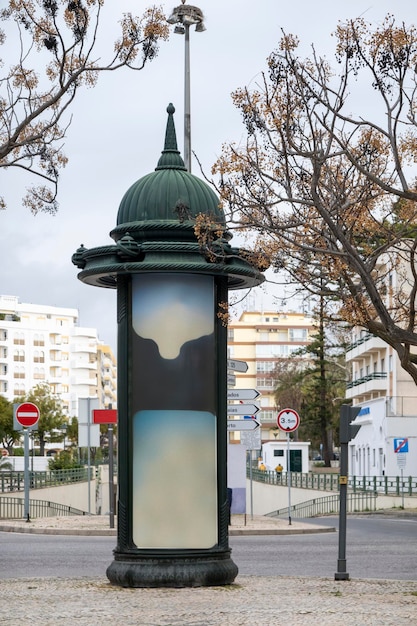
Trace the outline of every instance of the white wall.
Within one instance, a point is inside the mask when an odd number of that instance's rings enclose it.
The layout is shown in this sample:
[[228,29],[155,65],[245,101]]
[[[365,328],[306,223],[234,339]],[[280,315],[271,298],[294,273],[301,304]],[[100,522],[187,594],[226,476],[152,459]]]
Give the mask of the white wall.
[[[253,491],[252,495],[253,515],[265,515],[274,511],[288,507],[288,488],[285,486],[278,486],[270,485],[253,481],[252,486]],[[295,488],[291,488],[291,505],[299,504],[316,498],[320,498],[339,493],[332,491],[325,491]],[[402,506],[402,497],[378,495],[376,502],[376,508],[381,509],[397,507],[398,508]],[[404,508],[415,508],[416,504],[416,497],[404,497]],[[247,513],[251,514],[251,488],[249,478],[247,481]]]
[[[43,456],[33,456],[33,457],[29,455],[29,470],[38,471],[49,471],[48,463],[51,457]],[[22,472],[24,471],[24,456],[7,456],[2,458],[12,464],[12,470]]]
[[[110,494],[108,466],[99,466],[99,479],[91,478],[90,484],[86,481],[60,486],[48,487],[40,489],[29,489],[29,498],[35,500],[42,500],[65,505],[88,512],[88,496],[90,490],[90,514],[109,514],[109,500]],[[0,494],[14,497],[24,497],[24,484],[21,490]]]
[[[287,472],[287,451],[288,445],[286,441],[280,440],[281,441],[268,442],[262,445],[262,459],[268,471],[274,471],[279,462],[283,467],[283,471]],[[306,442],[290,441],[290,450],[301,450],[302,466],[301,472],[306,474],[309,470],[309,452],[310,442]],[[284,454],[280,456],[275,455],[275,451],[280,451]]]
[[386,412],[386,399],[382,398],[362,405],[361,412],[354,422],[362,425],[355,439],[349,443],[349,474],[359,476],[398,476],[402,474],[398,464],[398,454],[394,450],[394,439],[408,438],[408,453],[404,453],[406,465],[403,471],[404,476],[417,476],[417,417],[390,416]]

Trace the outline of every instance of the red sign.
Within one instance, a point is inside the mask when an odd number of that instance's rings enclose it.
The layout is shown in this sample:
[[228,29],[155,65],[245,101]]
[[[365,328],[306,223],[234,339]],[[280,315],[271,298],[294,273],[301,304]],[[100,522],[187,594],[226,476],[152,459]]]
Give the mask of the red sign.
[[23,427],[26,428],[35,426],[39,420],[40,414],[39,408],[35,404],[28,402],[26,402],[19,405],[16,409],[16,414],[15,414],[17,422]]
[[299,426],[300,422],[300,418],[298,414],[295,410],[288,408],[282,410],[278,413],[277,420],[277,424],[280,429],[286,432],[291,432],[297,430]]
[[117,424],[117,409],[96,409],[92,411],[93,415],[93,424]]

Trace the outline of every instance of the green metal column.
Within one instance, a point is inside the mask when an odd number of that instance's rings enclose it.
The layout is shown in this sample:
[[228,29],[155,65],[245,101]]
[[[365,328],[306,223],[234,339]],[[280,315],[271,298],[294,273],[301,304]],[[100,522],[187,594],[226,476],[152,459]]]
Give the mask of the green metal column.
[[[232,246],[218,198],[205,182],[188,172],[178,151],[173,117],[174,107],[169,104],[164,149],[154,172],[141,178],[128,189],[120,204],[116,227],[110,234],[116,244],[89,250],[81,246],[73,256],[73,262],[80,270],[79,279],[89,284],[118,289],[118,409],[119,461],[118,472],[117,545],[106,575],[112,583],[125,587],[186,587],[231,584],[239,571],[232,559],[228,541],[227,463],[227,328],[221,318],[230,289],[250,288],[263,281],[263,276],[246,252]],[[204,243],[196,237],[196,223],[203,215],[208,229]],[[184,458],[193,460],[194,467],[184,467]]]

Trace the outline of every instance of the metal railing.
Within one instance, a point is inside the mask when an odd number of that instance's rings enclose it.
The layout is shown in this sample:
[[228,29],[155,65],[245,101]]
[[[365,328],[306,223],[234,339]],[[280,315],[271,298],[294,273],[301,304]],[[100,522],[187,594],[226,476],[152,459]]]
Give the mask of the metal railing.
[[[67,505],[40,500],[30,500],[29,501],[29,518],[39,518],[57,516],[88,515],[86,512]],[[24,508],[24,498],[20,498],[9,496],[0,496],[0,519],[23,519],[25,511]]]
[[[326,496],[309,500],[305,502],[291,506],[291,511],[288,507],[266,514],[270,517],[280,517],[289,516],[297,518],[309,518],[317,516],[333,514],[339,513],[340,498],[338,494]],[[376,494],[372,493],[353,493],[351,492],[347,494],[346,508],[348,513],[372,511],[376,511]]]
[[[410,476],[401,478],[400,476],[369,476],[371,477],[348,476],[348,486],[354,493],[365,492],[376,493],[380,495],[394,495],[417,496],[417,477]],[[320,491],[339,491],[339,473],[317,473],[311,472],[307,473],[291,472],[291,486],[295,488],[312,489]],[[288,486],[288,475],[285,471],[279,474],[275,471],[263,471],[253,467],[252,472],[253,480],[271,485],[284,486]],[[250,468],[247,466],[247,477],[250,478]]]
[[348,382],[346,385],[347,389],[354,387],[370,381],[373,380],[387,379],[387,373],[385,372],[373,372],[362,377]]
[[[29,471],[30,489],[39,489],[56,486],[62,486],[68,484],[87,481],[89,477],[89,467],[76,468],[65,470],[33,471]],[[12,492],[24,490],[24,471],[0,470],[0,492]],[[90,467],[90,479],[95,478],[96,467]]]
[[349,478],[348,486],[355,492],[373,492],[382,495],[394,495],[398,496],[402,495],[413,496],[417,496],[417,477],[405,477],[395,476],[391,477],[387,476],[378,477],[374,476],[370,477],[365,477],[353,476]]

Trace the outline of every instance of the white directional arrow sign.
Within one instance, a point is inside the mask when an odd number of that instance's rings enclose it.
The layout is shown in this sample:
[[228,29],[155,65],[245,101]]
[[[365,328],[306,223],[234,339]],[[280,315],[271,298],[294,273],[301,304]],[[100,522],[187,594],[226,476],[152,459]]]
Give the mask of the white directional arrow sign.
[[239,372],[243,373],[247,372],[248,368],[248,364],[244,361],[234,360],[228,359],[227,362],[227,368],[230,370]]
[[243,419],[238,420],[227,420],[227,431],[243,431],[256,430],[260,426],[260,422],[255,419]]
[[248,415],[250,416],[256,414],[260,410],[259,406],[252,404],[236,404],[232,405],[227,405],[227,411],[228,415]]
[[256,398],[261,395],[256,389],[229,389],[227,392],[227,400],[252,400]]

